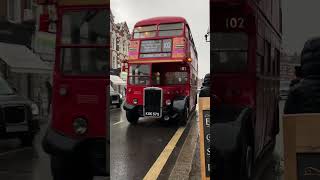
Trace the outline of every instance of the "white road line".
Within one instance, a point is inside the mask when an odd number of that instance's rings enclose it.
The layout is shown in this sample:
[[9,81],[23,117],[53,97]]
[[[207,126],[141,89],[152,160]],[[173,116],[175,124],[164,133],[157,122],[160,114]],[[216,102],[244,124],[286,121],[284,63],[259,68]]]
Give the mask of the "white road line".
[[180,127],[176,132],[159,156],[153,165],[143,179],[144,180],[156,180],[160,174],[160,173],[165,165],[170,156],[179,140],[185,129],[185,127]]
[[0,152],[0,156],[4,156],[12,153],[15,153],[29,149],[32,149],[32,147],[27,147],[23,148],[14,150],[1,153]]

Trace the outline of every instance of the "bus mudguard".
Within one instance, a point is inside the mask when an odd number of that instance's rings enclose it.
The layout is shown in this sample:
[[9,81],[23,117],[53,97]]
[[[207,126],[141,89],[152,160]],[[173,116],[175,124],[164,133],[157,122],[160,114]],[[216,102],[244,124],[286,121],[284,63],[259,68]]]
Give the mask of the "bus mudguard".
[[248,129],[244,126],[250,118],[252,112],[250,108],[242,107],[237,107],[229,105],[222,105],[211,109],[214,116],[215,123],[212,127],[212,133],[215,138],[215,142],[213,146],[214,151],[217,164],[216,167],[218,169],[214,170],[218,173],[222,173],[221,177],[228,175],[228,173],[237,171],[239,169],[241,160],[240,161],[241,153],[241,139],[244,132]]
[[129,104],[125,101],[123,104],[123,109],[127,111],[133,110],[136,106]]
[[45,152],[49,154],[56,155],[66,155],[71,154],[74,152],[75,148],[80,142],[79,140],[72,139],[62,135],[51,128],[48,128],[48,129],[42,142],[42,146]]
[[188,102],[188,96],[178,96],[174,98],[172,105],[173,105],[173,109],[178,112],[180,113],[181,111],[181,113],[184,112],[184,109]]

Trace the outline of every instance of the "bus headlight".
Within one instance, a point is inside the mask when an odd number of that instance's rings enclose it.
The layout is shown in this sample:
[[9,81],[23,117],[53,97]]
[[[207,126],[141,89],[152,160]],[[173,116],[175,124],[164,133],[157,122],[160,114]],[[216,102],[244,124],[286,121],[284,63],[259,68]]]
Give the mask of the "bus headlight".
[[133,99],[133,103],[136,104],[138,104],[138,99],[134,98],[136,99]]
[[88,124],[86,119],[82,118],[76,118],[73,123],[74,132],[79,135],[82,135],[87,132]]
[[169,99],[168,98],[165,102],[166,105],[169,106],[171,105],[171,100]]
[[59,94],[62,96],[65,96],[67,93],[67,89],[63,87],[62,86],[59,90]]
[[31,106],[32,115],[39,115],[39,110],[38,106],[34,103],[32,103]]

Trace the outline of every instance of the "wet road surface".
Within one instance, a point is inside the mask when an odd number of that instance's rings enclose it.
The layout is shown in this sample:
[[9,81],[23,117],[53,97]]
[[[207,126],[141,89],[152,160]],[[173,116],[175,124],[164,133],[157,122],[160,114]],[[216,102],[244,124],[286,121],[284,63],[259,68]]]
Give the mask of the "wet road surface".
[[[47,125],[48,120],[45,120],[41,125],[41,130],[36,136],[34,141],[34,145],[31,147],[24,147],[20,145],[20,141],[18,139],[4,140],[0,140],[0,180],[52,180],[51,172],[50,167],[50,161],[49,157],[42,149],[41,142],[44,135],[46,131]],[[94,180],[106,180],[106,177],[95,177]]]
[[24,147],[20,145],[20,141],[18,139],[4,140],[0,140],[0,179],[7,180],[52,180],[51,176],[49,156],[43,152],[41,145],[41,140],[45,132],[47,124],[45,123],[41,125],[41,129],[35,138],[33,147]]
[[[144,118],[140,118],[137,125],[130,125],[126,119],[125,112],[121,109],[113,109],[110,113],[111,139],[111,147],[110,151],[111,155],[111,180],[139,179],[143,179],[158,158],[178,129],[177,125],[167,123],[156,119]],[[163,169],[164,171],[168,171],[168,174],[161,173],[158,179],[166,179],[173,165],[172,157],[170,155],[170,158]],[[183,138],[181,137],[177,145],[176,150],[182,144]],[[173,151],[172,155],[177,155],[178,151]],[[184,132],[185,134],[187,131],[187,127]]]

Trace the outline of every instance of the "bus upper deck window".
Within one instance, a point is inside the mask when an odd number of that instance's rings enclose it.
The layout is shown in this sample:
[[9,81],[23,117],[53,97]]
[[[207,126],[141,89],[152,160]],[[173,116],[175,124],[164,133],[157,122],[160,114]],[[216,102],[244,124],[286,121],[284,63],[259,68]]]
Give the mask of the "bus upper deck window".
[[108,35],[109,27],[109,23],[101,24],[108,16],[106,10],[89,10],[87,11],[71,11],[64,14],[62,20],[62,43],[65,44],[100,44],[104,45],[107,44]]
[[243,72],[246,70],[247,66],[247,60],[248,42],[248,38],[247,34],[239,32],[240,33],[214,33],[213,38],[214,40],[213,51],[211,52],[213,56],[213,71],[216,72]]
[[150,25],[152,26],[148,26],[136,27],[134,30],[134,39],[147,38],[154,37],[156,36],[157,26],[155,25]]
[[159,35],[160,37],[167,36],[177,36],[182,35],[183,32],[183,28],[184,24],[182,23],[174,23],[170,24],[163,24],[159,25]]

